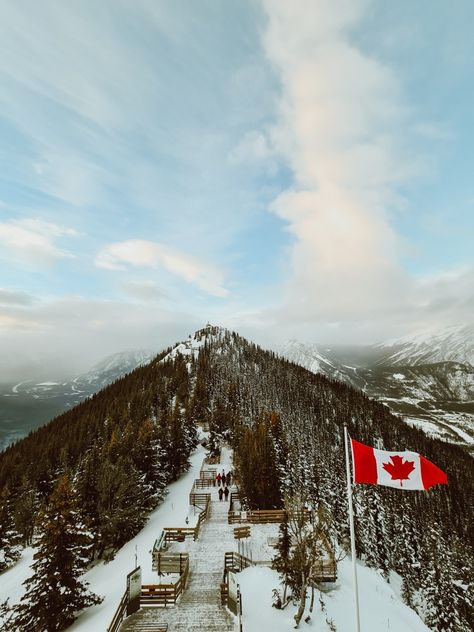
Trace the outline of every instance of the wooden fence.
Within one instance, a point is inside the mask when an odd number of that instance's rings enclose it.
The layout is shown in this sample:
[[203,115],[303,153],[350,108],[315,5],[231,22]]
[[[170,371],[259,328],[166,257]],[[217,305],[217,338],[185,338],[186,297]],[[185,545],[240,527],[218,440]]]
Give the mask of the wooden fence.
[[118,632],[121,626],[122,622],[126,615],[126,612],[128,600],[128,590],[125,590],[118,607],[113,617],[111,624],[107,627],[107,632]]
[[240,502],[240,495],[238,491],[231,491],[230,496],[230,501],[229,510],[232,511],[233,511],[234,503],[236,502]]
[[335,582],[337,578],[337,564],[334,558],[332,559],[328,559],[322,560],[314,565],[312,571],[312,579],[315,583],[330,582]]
[[228,583],[224,582],[220,584],[220,588],[221,604],[223,606],[227,605],[228,597]]
[[176,541],[180,542],[185,540],[186,537],[190,536],[196,539],[195,534],[195,527],[164,527],[165,537],[165,543],[169,543],[171,541]]
[[224,557],[224,577],[228,570],[239,572],[248,567],[255,565],[252,560],[236,552],[225,552]]
[[189,565],[189,555],[186,553],[166,553],[159,551],[152,551],[152,570],[158,574],[171,573],[183,574],[187,563]]
[[206,478],[201,478],[199,479],[195,479],[194,483],[194,487],[198,489],[213,487],[214,485],[214,479]]
[[[142,586],[140,601],[140,606],[148,606],[161,607],[174,606],[178,598],[185,589],[189,573],[189,558],[188,554],[177,554],[173,563],[168,560],[169,568],[181,569],[181,573],[177,582],[168,584],[146,584]],[[174,569],[168,572],[176,572]],[[168,554],[167,558],[173,557]]]
[[197,493],[192,491],[189,495],[189,504],[196,507],[200,509],[205,509],[207,503],[210,502],[210,493]]
[[[166,527],[163,529],[164,535],[164,543],[166,544],[172,541],[184,541],[186,537],[193,537],[193,539],[197,541],[202,524],[207,518],[209,513],[211,498],[210,494],[206,494],[190,493],[190,504],[201,509],[195,527]],[[155,545],[159,540],[155,541]]]
[[[246,522],[252,524],[279,523],[283,522],[287,514],[286,510],[282,509],[277,509],[273,510],[260,510],[238,511],[228,511],[228,523],[231,524]],[[311,512],[305,508],[304,513],[305,520],[310,520],[311,516]]]

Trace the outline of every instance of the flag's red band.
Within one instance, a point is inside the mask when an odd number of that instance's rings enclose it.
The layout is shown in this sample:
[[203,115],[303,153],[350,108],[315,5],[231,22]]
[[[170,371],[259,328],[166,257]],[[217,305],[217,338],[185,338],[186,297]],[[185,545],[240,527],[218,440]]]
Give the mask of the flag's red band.
[[420,455],[420,464],[421,474],[423,485],[425,490],[437,484],[447,484],[448,482],[447,475],[435,465],[427,459]]
[[364,483],[377,484],[377,465],[373,449],[351,438],[352,453],[353,457],[354,481],[356,483]]

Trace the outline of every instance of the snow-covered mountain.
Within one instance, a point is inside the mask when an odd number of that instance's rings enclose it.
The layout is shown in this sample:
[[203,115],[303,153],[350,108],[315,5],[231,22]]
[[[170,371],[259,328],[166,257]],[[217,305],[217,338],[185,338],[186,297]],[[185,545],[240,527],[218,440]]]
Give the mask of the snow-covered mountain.
[[[468,586],[472,573],[472,461],[464,449],[434,440],[396,419],[385,406],[357,390],[289,362],[230,331],[208,326],[159,355],[154,361],[132,372],[0,455],[0,485],[22,480],[25,470],[30,473],[32,493],[40,493],[45,481],[55,481],[64,455],[69,455],[71,478],[76,481],[84,518],[97,544],[97,556],[110,558],[110,552],[116,553],[116,560],[103,565],[98,558],[86,576],[93,590],[107,598],[81,615],[74,629],[105,629],[121,599],[134,549],[150,576],[149,552],[156,535],[164,525],[159,507],[150,515],[155,489],[148,479],[171,482],[167,504],[174,526],[187,523],[188,493],[176,480],[191,460],[189,481],[192,486],[202,461],[190,453],[196,442],[195,422],[209,427],[209,445],[215,446],[220,437],[228,437],[234,448],[240,491],[249,506],[281,506],[281,490],[295,490],[313,506],[325,506],[332,542],[341,544],[341,557],[347,543],[346,489],[343,468],[343,422],[349,423],[351,435],[369,445],[379,438],[386,449],[411,449],[425,456],[448,474],[450,484],[427,494],[414,494],[361,486],[357,489],[357,531],[360,560],[363,629],[421,630],[425,628],[398,598],[401,593],[433,630],[446,629],[444,614],[450,613],[450,630],[470,631]],[[450,381],[444,380],[444,369],[450,364],[459,397],[469,398],[469,375],[460,376],[466,365],[451,362],[407,367],[362,367],[348,361],[350,354],[324,348],[315,350],[318,369],[325,365],[365,386],[366,393],[374,383],[393,389],[404,388],[411,381],[424,388],[418,395],[427,398],[439,390],[425,371],[438,372],[438,385],[445,384],[445,398],[454,390]],[[278,579],[274,573],[268,577],[268,591],[262,595],[263,578],[250,572],[246,589],[243,583],[246,630],[288,629],[292,607],[276,613],[271,607],[270,593]],[[324,629],[348,630],[352,596],[351,569],[347,560],[341,559],[335,588],[322,594],[311,625]],[[2,578],[0,593],[18,599],[25,571],[32,556],[31,548]],[[258,584],[259,602],[266,604],[267,618],[257,620],[258,603],[252,614],[251,595]],[[217,556],[205,556],[220,572],[215,575],[216,592],[221,581],[223,548]],[[227,519],[217,521],[235,543]],[[89,472],[95,472],[93,493],[89,492]],[[225,542],[216,531],[211,530],[212,542]],[[150,458],[150,446],[160,463]],[[389,585],[382,579],[388,575],[393,582]],[[374,593],[380,605],[373,608]],[[13,497],[19,506],[22,496]],[[262,541],[269,545],[267,532]],[[179,496],[172,493],[179,486]]]
[[29,395],[37,399],[43,399],[61,397],[71,397],[76,404],[76,398],[81,395],[87,396],[96,392],[136,368],[150,361],[157,353],[144,349],[120,352],[109,356],[94,366],[86,372],[77,375],[71,379],[63,382],[44,380],[40,382],[30,381],[23,381],[11,387],[11,395],[15,396],[24,395]]
[[15,384],[0,386],[0,451],[12,442],[26,435],[30,431],[55,416],[72,407],[136,368],[145,364],[152,360],[157,352],[147,349],[125,351],[114,354],[106,358],[94,366],[90,370],[64,381],[58,381],[46,378],[40,382],[30,381],[25,381]]
[[379,351],[382,355],[379,363],[394,366],[429,364],[448,361],[474,365],[474,325],[453,326],[439,330],[428,330],[400,338],[387,341],[374,346],[375,350]]
[[280,353],[288,359],[308,369],[345,382],[384,402],[395,412],[402,415],[408,423],[422,427],[429,434],[474,448],[474,326],[468,325],[417,334],[388,342],[357,349],[348,349],[307,344],[291,339],[281,347]]

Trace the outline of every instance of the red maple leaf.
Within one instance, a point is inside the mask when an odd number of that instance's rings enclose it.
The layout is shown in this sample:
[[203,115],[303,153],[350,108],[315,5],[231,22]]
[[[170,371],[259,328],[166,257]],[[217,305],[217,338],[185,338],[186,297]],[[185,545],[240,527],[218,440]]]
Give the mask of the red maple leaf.
[[393,480],[400,480],[400,485],[402,485],[403,480],[408,480],[412,471],[415,470],[415,465],[413,461],[403,460],[403,458],[398,455],[394,455],[389,457],[392,462],[384,463],[382,465],[384,469],[388,472]]

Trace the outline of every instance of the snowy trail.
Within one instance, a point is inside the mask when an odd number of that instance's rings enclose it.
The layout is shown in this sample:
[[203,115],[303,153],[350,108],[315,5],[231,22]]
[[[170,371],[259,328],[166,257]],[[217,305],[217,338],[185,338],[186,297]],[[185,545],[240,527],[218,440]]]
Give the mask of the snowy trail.
[[121,632],[137,632],[152,624],[168,622],[170,631],[177,632],[234,632],[234,619],[220,604],[220,584],[222,580],[224,567],[224,552],[234,550],[233,528],[227,521],[228,502],[218,501],[217,490],[213,488],[210,515],[202,527],[198,540],[189,544],[187,548],[190,562],[190,573],[187,588],[175,607],[167,608],[143,608],[136,614],[126,619],[121,628]]
[[189,492],[193,484],[194,479],[199,477],[200,468],[205,455],[205,449],[199,446],[190,458],[191,466],[187,473],[178,480],[168,486],[168,496],[158,508],[151,514],[147,524],[138,535],[120,549],[113,561],[106,564],[101,563],[86,573],[84,577],[90,584],[90,589],[94,592],[105,597],[103,603],[86,610],[68,630],[85,632],[100,631],[105,631],[110,623],[126,587],[126,576],[135,566],[135,547],[137,547],[138,564],[142,567],[142,583],[156,583],[157,578],[151,569],[151,550],[155,540],[165,526],[185,526],[185,519],[189,511]]

